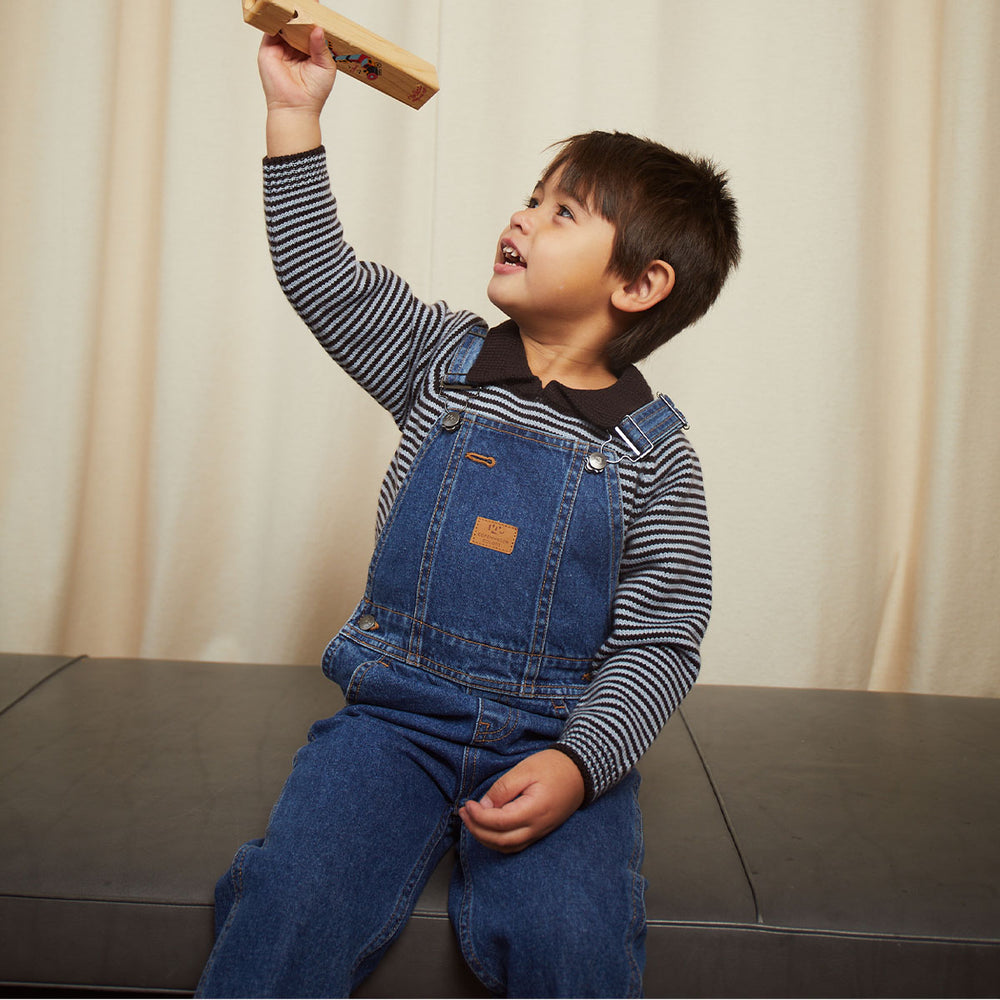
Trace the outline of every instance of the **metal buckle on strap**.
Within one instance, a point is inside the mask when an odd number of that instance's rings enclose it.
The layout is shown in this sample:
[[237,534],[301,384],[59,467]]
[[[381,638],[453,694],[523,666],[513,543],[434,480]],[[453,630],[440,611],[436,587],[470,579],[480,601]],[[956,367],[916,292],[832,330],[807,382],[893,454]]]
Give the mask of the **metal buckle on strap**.
[[[654,429],[655,437],[651,438],[632,414],[627,414],[614,430],[614,434],[623,442],[628,450],[622,456],[615,456],[614,452],[608,450],[614,439],[611,433],[601,447],[601,451],[610,463],[615,463],[627,458],[631,461],[637,461],[646,457],[655,447],[657,443],[664,435],[656,432],[659,428]],[[685,431],[689,426],[685,417],[669,398],[659,392],[656,397],[666,405],[675,419],[671,423],[668,429],[673,430],[674,423]],[[639,445],[622,429],[625,425],[638,441]]]

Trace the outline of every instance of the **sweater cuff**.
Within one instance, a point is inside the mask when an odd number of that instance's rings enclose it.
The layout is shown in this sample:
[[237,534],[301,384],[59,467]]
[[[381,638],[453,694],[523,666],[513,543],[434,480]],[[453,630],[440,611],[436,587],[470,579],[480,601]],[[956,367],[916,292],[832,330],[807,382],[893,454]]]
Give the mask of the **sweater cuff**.
[[593,778],[583,758],[574,748],[566,744],[556,742],[551,747],[567,756],[578,767],[584,782],[584,798],[583,807],[587,806],[597,797]]
[[307,191],[321,198],[330,193],[330,183],[324,146],[320,146],[313,150],[276,157],[263,159],[263,187],[266,205],[275,198],[280,198],[288,194],[301,195]]
[[313,149],[274,157],[265,156],[262,161],[267,166],[293,162],[300,159],[310,158],[320,155],[325,156],[325,146],[321,145]]

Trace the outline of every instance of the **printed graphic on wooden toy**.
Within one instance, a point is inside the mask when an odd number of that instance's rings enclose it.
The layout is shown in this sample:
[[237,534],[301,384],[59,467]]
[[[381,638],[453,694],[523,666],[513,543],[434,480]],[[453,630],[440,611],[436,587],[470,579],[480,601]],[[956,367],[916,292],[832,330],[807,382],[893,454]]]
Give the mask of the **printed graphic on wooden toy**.
[[331,52],[338,67],[342,67],[358,76],[363,76],[370,81],[377,80],[382,74],[382,64],[363,53],[344,55],[339,55],[330,47]]

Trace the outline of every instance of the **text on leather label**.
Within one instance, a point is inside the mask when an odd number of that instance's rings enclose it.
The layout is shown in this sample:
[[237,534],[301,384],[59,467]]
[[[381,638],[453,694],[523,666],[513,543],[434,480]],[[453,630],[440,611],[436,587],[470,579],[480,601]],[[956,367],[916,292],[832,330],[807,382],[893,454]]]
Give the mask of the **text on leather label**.
[[513,550],[518,532],[518,528],[507,524],[482,517],[477,517],[470,541],[473,544],[506,554],[510,554]]

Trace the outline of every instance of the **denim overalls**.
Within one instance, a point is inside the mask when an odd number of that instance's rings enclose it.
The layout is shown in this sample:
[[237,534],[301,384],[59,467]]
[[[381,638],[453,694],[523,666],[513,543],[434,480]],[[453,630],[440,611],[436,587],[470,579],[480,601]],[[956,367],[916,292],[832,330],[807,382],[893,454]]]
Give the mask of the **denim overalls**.
[[448,849],[458,847],[448,906],[466,961],[489,990],[512,996],[636,996],[641,991],[645,930],[641,828],[635,771],[542,840],[513,855],[499,854],[477,843],[454,815],[463,800],[481,797],[499,776],[528,755],[552,745],[587,686],[593,657],[607,635],[624,537],[617,460],[646,451],[683,421],[666,398],[659,398],[622,422],[614,445],[559,437],[483,415],[467,406],[469,389],[465,380],[483,342],[479,334],[467,334],[449,361],[443,381],[455,403],[442,413],[418,452],[377,541],[363,601],[324,654],[323,670],[345,690],[347,708],[313,726],[269,821],[266,837],[243,846],[217,888],[217,942],[199,988],[200,995],[347,995],[370,972],[411,913],[425,882]]

